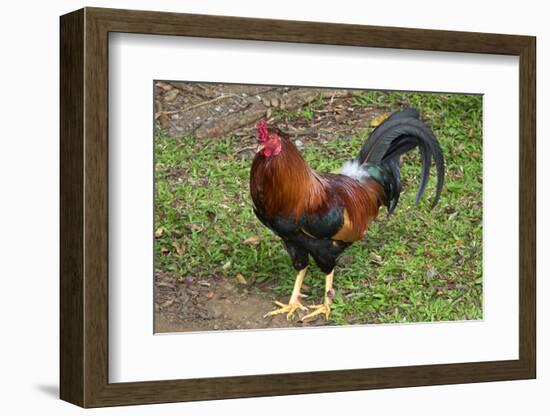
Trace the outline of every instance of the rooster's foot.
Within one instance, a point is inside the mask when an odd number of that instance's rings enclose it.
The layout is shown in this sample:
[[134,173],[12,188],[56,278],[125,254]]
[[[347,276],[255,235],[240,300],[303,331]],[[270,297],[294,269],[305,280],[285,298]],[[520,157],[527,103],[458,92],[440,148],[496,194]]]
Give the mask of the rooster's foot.
[[276,300],[274,303],[281,308],[272,311],[267,313],[264,318],[281,314],[287,314],[287,320],[289,320],[296,310],[299,309],[303,311],[307,311],[307,307],[301,304],[300,301],[291,299],[288,304],[285,304]]
[[310,305],[309,308],[314,309],[316,309],[315,310],[303,317],[301,320],[305,322],[305,321],[310,320],[322,314],[326,315],[325,316],[325,319],[328,320],[331,311],[329,302],[318,305]]

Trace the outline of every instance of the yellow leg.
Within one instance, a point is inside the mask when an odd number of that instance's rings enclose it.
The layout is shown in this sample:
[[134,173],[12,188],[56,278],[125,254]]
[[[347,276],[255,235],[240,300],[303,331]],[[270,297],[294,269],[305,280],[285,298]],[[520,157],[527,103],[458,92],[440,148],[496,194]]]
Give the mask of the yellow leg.
[[300,292],[307,269],[307,265],[304,269],[300,270],[296,278],[293,290],[288,305],[281,302],[275,301],[275,304],[281,308],[267,313],[263,318],[267,317],[285,313],[287,314],[287,319],[291,319],[290,318],[297,309],[299,309],[304,311],[308,309],[300,303],[300,297],[304,297]]
[[324,314],[327,321],[331,311],[330,306],[332,302],[332,298],[334,297],[333,283],[334,271],[333,269],[326,277],[325,290],[324,303],[319,305],[314,305],[308,306],[315,310],[302,318],[302,322],[313,318],[319,315]]

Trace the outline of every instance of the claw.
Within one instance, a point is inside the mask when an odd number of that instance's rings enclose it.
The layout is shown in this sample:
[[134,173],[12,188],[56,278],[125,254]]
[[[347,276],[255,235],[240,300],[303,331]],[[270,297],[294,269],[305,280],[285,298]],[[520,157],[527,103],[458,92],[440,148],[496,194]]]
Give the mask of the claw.
[[302,305],[299,299],[305,296],[300,293],[300,291],[307,268],[307,266],[298,272],[293,289],[288,305],[278,301],[275,301],[275,304],[280,307],[279,309],[269,312],[263,318],[280,314],[286,313],[288,321],[297,309],[304,311],[309,310],[303,305]]
[[317,316],[323,314],[325,315],[325,319],[328,320],[331,310],[329,305],[325,303],[326,304],[314,305],[310,305],[309,308],[314,309],[316,309],[314,311],[308,314],[300,320],[304,322]]
[[307,311],[309,309],[303,305],[298,301],[293,301],[291,300],[288,305],[278,301],[273,302],[280,308],[270,312],[264,315],[264,318],[277,315],[287,313],[287,320],[289,320],[296,310],[299,309],[303,311]]

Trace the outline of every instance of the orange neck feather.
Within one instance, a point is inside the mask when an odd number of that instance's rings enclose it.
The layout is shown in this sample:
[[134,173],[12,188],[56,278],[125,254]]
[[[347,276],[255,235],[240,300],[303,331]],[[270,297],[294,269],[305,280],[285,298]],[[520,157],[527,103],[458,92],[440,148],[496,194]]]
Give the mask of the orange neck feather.
[[304,211],[312,211],[324,204],[326,197],[324,180],[310,168],[294,145],[287,138],[281,137],[282,151],[275,157],[265,157],[257,154],[252,165],[251,180],[250,185],[253,199],[256,205],[262,205],[268,215],[274,215],[293,216],[297,221]]

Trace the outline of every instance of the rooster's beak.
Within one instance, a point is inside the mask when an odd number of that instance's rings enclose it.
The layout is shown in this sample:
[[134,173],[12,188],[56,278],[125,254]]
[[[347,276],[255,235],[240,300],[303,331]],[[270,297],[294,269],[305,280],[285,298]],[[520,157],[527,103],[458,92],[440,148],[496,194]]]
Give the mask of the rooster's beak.
[[263,144],[260,144],[257,149],[257,153],[261,152],[265,147]]

